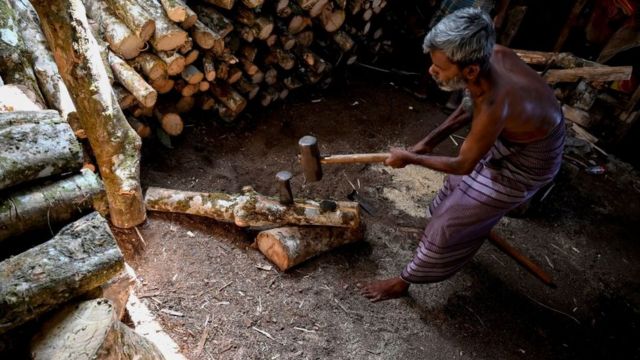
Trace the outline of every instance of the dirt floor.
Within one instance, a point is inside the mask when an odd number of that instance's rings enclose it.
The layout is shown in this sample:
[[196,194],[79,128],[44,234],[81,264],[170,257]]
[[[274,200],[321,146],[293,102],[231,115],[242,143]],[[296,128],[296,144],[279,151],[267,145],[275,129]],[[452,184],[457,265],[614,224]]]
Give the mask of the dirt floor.
[[[256,232],[188,215],[153,213],[139,229],[146,243],[141,245],[134,231],[115,232],[142,284],[137,291],[189,359],[640,359],[640,240],[636,223],[640,213],[640,182],[621,166],[610,167],[605,175],[590,175],[566,163],[549,195],[523,218],[505,218],[497,227],[498,232],[551,273],[558,288],[547,287],[491,244],[485,243],[473,260],[450,280],[438,284],[411,286],[409,297],[373,304],[359,294],[359,286],[371,280],[398,275],[411,258],[424,223],[423,212],[442,182],[443,175],[417,167],[394,170],[382,166],[324,165],[325,177],[320,183],[305,184],[296,160],[298,138],[309,133],[318,137],[322,153],[376,152],[413,144],[445,118],[445,113],[431,101],[420,100],[393,85],[354,82],[331,95],[306,96],[228,127],[202,117],[168,148],[153,140],[145,143],[142,172],[143,185],[206,192],[239,192],[242,186],[250,185],[263,194],[276,195],[275,174],[282,169],[293,172],[292,188],[297,197],[343,199],[356,187],[374,209],[373,215],[362,213],[367,228],[365,241],[325,253],[283,274],[274,269],[260,252],[250,247]],[[456,152],[454,141],[446,140],[437,151],[444,154]],[[162,308],[180,312],[183,316],[168,315]]]

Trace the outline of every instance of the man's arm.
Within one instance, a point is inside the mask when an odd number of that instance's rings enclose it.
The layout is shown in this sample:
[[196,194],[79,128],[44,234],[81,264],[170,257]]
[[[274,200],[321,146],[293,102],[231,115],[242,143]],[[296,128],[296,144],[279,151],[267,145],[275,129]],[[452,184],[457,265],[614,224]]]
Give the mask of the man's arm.
[[434,148],[451,134],[468,124],[471,120],[471,114],[468,114],[461,104],[445,121],[432,131],[423,139],[408,149],[411,152],[418,154],[424,154],[432,152]]
[[[471,173],[477,164],[491,148],[497,139],[503,128],[505,121],[502,115],[497,111],[490,112],[480,112],[473,120],[471,130],[462,145],[458,155],[454,157],[444,156],[422,155],[400,149],[391,149],[391,155],[384,163],[393,167],[403,167],[409,164],[419,165],[450,174],[461,175],[465,175]],[[502,106],[498,106],[493,109],[502,109]]]

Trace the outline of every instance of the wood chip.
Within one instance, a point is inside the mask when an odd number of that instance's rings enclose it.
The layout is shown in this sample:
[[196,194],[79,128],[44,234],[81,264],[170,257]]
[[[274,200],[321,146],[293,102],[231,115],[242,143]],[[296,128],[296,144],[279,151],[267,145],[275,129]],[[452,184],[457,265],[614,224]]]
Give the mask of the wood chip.
[[180,312],[175,311],[165,308],[164,308],[159,311],[173,316],[180,317],[184,317],[184,314]]
[[257,268],[261,270],[267,271],[271,271],[273,268],[273,266],[269,265],[256,265],[256,269]]
[[252,329],[258,332],[272,340],[276,340],[268,332],[261,330],[255,327],[252,327]]

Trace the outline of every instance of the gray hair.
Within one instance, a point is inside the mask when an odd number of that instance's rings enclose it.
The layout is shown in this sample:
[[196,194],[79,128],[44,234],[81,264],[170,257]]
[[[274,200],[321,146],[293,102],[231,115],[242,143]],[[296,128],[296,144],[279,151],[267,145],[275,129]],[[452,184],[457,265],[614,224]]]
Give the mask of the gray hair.
[[495,44],[496,38],[495,30],[490,16],[485,12],[479,9],[470,7],[458,10],[445,17],[435,26],[431,30],[426,36],[424,40],[423,47],[425,54],[430,50],[440,50],[444,52],[450,60],[462,68],[472,64],[479,64],[483,70],[487,67]]

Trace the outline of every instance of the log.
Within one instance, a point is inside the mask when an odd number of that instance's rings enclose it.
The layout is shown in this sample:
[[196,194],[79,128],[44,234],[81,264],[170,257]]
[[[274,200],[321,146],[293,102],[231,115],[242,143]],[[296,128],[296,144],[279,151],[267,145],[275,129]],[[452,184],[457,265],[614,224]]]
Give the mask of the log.
[[588,67],[568,69],[556,69],[548,70],[543,77],[548,83],[552,84],[560,82],[575,82],[583,79],[587,81],[605,81],[628,80],[630,79],[632,72],[632,66],[600,66],[598,67]]
[[319,16],[327,6],[329,4],[329,0],[320,0],[315,3],[311,9],[309,9],[309,13],[310,17],[314,18]]
[[338,31],[333,34],[332,38],[338,45],[343,52],[347,52],[351,50],[352,49],[354,45],[354,41],[353,40],[348,34],[343,31]]
[[215,107],[216,103],[215,99],[211,96],[207,94],[201,94],[198,98],[198,107],[201,109],[205,111],[211,110]]
[[300,46],[304,47],[308,47],[312,44],[314,39],[314,35],[313,31],[309,30],[307,30],[301,32],[296,35],[296,41]]
[[129,124],[136,132],[141,138],[146,138],[150,137],[151,133],[151,129],[150,126],[142,122],[134,117],[129,116],[127,119]]
[[118,103],[122,110],[130,108],[136,104],[136,99],[134,95],[129,92],[129,91],[119,84],[114,84],[113,89]]
[[572,122],[576,123],[585,128],[589,128],[591,120],[588,112],[584,111],[585,110],[580,109],[564,104],[562,107],[562,111],[566,119]]
[[213,58],[213,56],[209,53],[205,53],[202,59],[204,76],[206,80],[210,82],[214,81],[216,77],[216,73],[215,64]]
[[227,78],[226,80],[228,84],[233,84],[237,82],[243,75],[243,74],[242,70],[235,66],[231,66],[229,69],[229,73]]
[[235,1],[236,0],[206,0],[206,2],[225,9],[230,10],[233,8]]
[[[191,28],[196,22],[198,18],[197,14],[189,7],[185,5],[186,13],[186,17],[184,21],[180,23],[180,25],[183,29],[187,30]],[[174,0],[178,2],[182,2],[178,0]]]
[[158,52],[157,54],[160,59],[164,61],[167,65],[167,76],[174,76],[181,73],[184,69],[186,65],[185,57],[180,54],[181,53],[175,52]]
[[4,85],[0,86],[0,112],[25,111],[34,111],[43,110],[44,106],[38,102],[35,94],[28,87],[21,85],[15,85],[11,84],[9,85]]
[[279,37],[280,41],[282,45],[283,49],[287,51],[292,49],[296,44],[296,38],[293,36],[288,34],[284,34]]
[[82,170],[81,174],[73,175],[52,183],[35,186],[28,188],[23,188],[0,199],[0,244],[14,238],[32,231],[42,230],[72,221],[93,208],[93,201],[99,197],[105,195],[102,183],[96,174],[87,170]]
[[43,314],[57,306],[106,282],[123,269],[124,260],[106,220],[94,212],[66,226],[52,239],[44,243],[0,263],[0,333],[3,333]]
[[192,65],[188,65],[181,73],[181,77],[190,84],[198,84],[204,79],[204,75],[199,69]]
[[207,217],[223,222],[233,223],[241,227],[282,226],[287,224],[292,225],[317,225],[352,228],[357,228],[360,223],[360,216],[358,204],[354,202],[341,202],[295,199],[294,204],[287,206],[280,204],[277,199],[264,196],[257,193],[249,187],[245,187],[242,194],[231,195],[223,193],[201,193],[150,187],[147,191],[145,201],[148,210],[157,211],[189,214]]
[[288,17],[292,14],[292,10],[290,6],[289,5],[289,0],[278,0],[277,4],[276,5],[276,13],[278,17],[284,18]]
[[259,39],[264,40],[268,38],[271,34],[273,30],[274,26],[273,20],[267,17],[262,16],[257,18],[253,27],[255,29],[256,37]]
[[82,0],[86,7],[87,13],[92,19],[96,21],[100,28],[100,32],[112,51],[127,60],[136,57],[141,52],[145,45],[144,41],[130,30],[125,23],[118,18],[107,5],[104,0]]
[[233,31],[234,27],[232,22],[221,14],[211,6],[201,5],[196,5],[194,9],[199,16],[199,20],[210,29],[214,32],[218,34],[223,39]]
[[156,25],[151,14],[139,4],[137,0],[105,0],[115,15],[125,23],[130,30],[144,42],[149,41],[155,32]]
[[315,256],[340,246],[359,241],[363,239],[363,231],[359,228],[354,229],[350,228],[314,227],[281,227],[260,232],[256,238],[257,247],[264,255],[282,271],[285,271]]
[[174,88],[175,82],[173,79],[167,78],[159,78],[159,79],[152,81],[150,85],[160,94],[165,94],[169,92]]
[[175,83],[175,87],[176,91],[180,93],[183,96],[191,96],[198,92],[199,90],[199,84],[189,84],[185,81],[182,79],[178,79]]
[[38,104],[44,104],[44,99],[39,89],[35,75],[31,65],[26,47],[17,25],[18,21],[14,11],[7,0],[0,0],[0,72],[6,84],[19,84],[25,86],[35,95]]
[[234,19],[235,21],[248,26],[250,27],[255,23],[256,19],[256,13],[252,10],[246,7],[241,7],[236,8],[236,13]]
[[195,104],[195,100],[193,97],[189,96],[190,97],[182,97],[176,102],[175,106],[175,110],[179,113],[185,113],[191,111]]
[[82,166],[82,149],[68,123],[54,110],[44,111],[24,111],[0,113],[0,166],[0,190],[25,182],[67,172],[79,170]]
[[312,23],[310,18],[300,15],[296,15],[294,16],[293,16],[289,23],[288,28],[288,32],[293,35],[297,34],[305,29],[306,27],[311,25]]
[[150,40],[152,47],[157,51],[169,51],[177,49],[187,41],[188,33],[171,21],[166,15],[161,4],[158,3],[158,0],[137,0],[141,7],[147,11],[155,21],[155,30]]
[[168,18],[172,21],[178,23],[184,22],[187,18],[187,7],[182,1],[178,0],[159,0],[162,5]]
[[514,49],[514,52],[526,63],[535,65],[554,66],[565,68],[585,67],[596,66],[604,66],[604,65],[575,56],[571,53],[565,52],[559,53]]
[[341,27],[345,20],[345,14],[344,10],[339,9],[334,11],[331,6],[326,6],[323,10],[319,17],[320,20],[325,30],[330,33],[336,31]]
[[118,320],[116,309],[110,300],[102,298],[82,302],[77,304],[71,304],[56,312],[43,326],[33,339],[31,346],[31,355],[34,360],[65,359],[83,358],[100,360],[117,359],[164,360],[165,358],[155,345]]
[[211,92],[217,100],[218,100],[228,108],[230,109],[235,116],[239,115],[243,111],[247,104],[247,100],[237,92],[230,87],[223,84],[214,83],[210,88]]
[[250,100],[254,98],[258,93],[260,89],[260,87],[243,77],[236,84],[236,89],[248,99]]
[[70,115],[72,117],[77,116],[75,108],[68,91],[60,76],[57,66],[49,49],[45,38],[40,28],[39,20],[35,11],[30,3],[26,0],[10,0],[12,6],[17,16],[22,20],[18,23],[26,49],[32,60],[33,70],[41,92],[49,107],[58,110],[66,122]]
[[129,64],[135,69],[145,75],[148,79],[152,80],[156,80],[160,78],[166,78],[168,75],[168,69],[167,65],[161,58],[154,54],[150,53],[141,53],[140,55],[133,59],[129,61]]
[[159,122],[162,128],[167,134],[172,136],[176,136],[181,134],[184,128],[184,124],[179,114],[172,109],[163,107],[159,108],[156,107],[154,110],[154,114]]
[[193,49],[193,40],[190,36],[182,47],[181,45],[181,47],[178,50],[183,56]]
[[217,33],[207,26],[201,21],[197,20],[194,25],[191,31],[192,36],[194,41],[203,49],[211,49],[216,54],[221,54],[224,49],[224,39],[221,35]]
[[123,86],[145,107],[151,107],[156,103],[158,94],[156,90],[150,85],[128,64],[113,53],[109,51],[109,62],[113,73],[119,83]]
[[61,54],[55,58],[62,77],[69,90],[77,110],[82,126],[86,133],[96,158],[105,186],[111,221],[117,227],[128,228],[142,223],[146,218],[139,178],[139,170],[141,139],[131,128],[117,103],[96,43],[88,24],[84,7],[79,0],[33,0],[32,2],[40,18],[43,31],[54,54]]
[[210,83],[208,81],[204,80],[200,82],[198,86],[200,92],[204,92],[208,91],[210,87]]
[[243,4],[249,8],[253,9],[259,7],[263,5],[264,1],[265,0],[242,0]]
[[135,271],[125,262],[123,270],[108,281],[99,287],[97,293],[99,297],[110,300],[115,310],[116,319],[122,319],[126,312],[126,305],[137,281]]
[[189,65],[195,62],[198,58],[200,53],[198,49],[191,49],[185,56],[185,65]]

